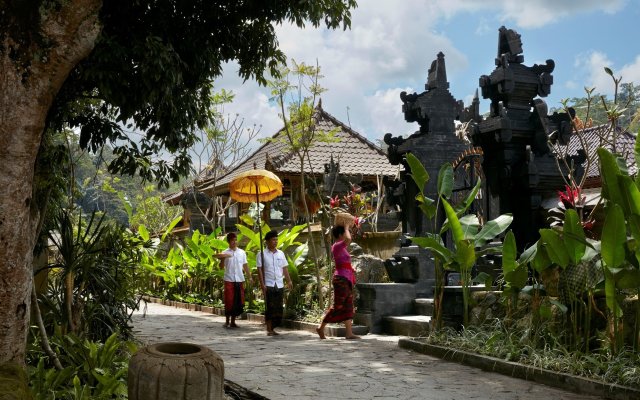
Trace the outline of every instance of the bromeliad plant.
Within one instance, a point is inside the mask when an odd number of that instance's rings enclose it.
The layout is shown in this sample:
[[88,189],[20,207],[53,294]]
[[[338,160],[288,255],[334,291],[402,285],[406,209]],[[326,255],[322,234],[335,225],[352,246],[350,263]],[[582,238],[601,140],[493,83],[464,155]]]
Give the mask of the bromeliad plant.
[[[480,227],[478,216],[470,214],[465,215],[476,196],[481,185],[480,179],[461,204],[453,205],[448,200],[452,195],[454,183],[454,172],[451,164],[444,164],[439,171],[437,188],[438,201],[431,199],[424,193],[429,176],[423,165],[413,154],[409,153],[406,158],[411,170],[411,175],[419,190],[419,194],[416,197],[422,211],[436,223],[438,211],[441,205],[447,219],[439,231],[429,234],[423,237],[415,237],[410,240],[419,246],[430,250],[434,256],[436,263],[435,313],[436,328],[440,328],[441,318],[441,309],[445,270],[458,272],[461,276],[463,297],[463,323],[468,326],[468,314],[470,299],[470,293],[469,288],[472,280],[471,271],[478,258],[483,256],[501,251],[500,246],[492,247],[484,246],[503,233],[508,227],[512,220],[512,215],[502,215]],[[450,232],[451,243],[445,243],[443,237]]]

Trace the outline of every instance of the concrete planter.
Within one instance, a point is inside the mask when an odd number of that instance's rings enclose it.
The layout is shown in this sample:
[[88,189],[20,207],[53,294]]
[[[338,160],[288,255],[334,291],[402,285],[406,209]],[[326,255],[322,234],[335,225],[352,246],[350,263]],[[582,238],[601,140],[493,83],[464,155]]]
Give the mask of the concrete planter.
[[377,232],[364,232],[362,236],[354,240],[363,250],[365,254],[371,254],[382,259],[386,259],[392,257],[399,249],[399,239],[402,232],[398,231],[381,231]]
[[170,342],[151,345],[141,349],[130,359],[128,374],[128,396],[130,400],[211,400],[224,399],[224,364],[219,355],[206,347],[194,344]]

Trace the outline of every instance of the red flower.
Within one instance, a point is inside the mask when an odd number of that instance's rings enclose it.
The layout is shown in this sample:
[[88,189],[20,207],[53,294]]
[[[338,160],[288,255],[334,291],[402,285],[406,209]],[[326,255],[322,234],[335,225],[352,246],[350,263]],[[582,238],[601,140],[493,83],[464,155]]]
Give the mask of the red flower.
[[330,201],[330,206],[331,208],[335,208],[340,206],[340,200],[337,194],[335,197],[336,198],[331,198]]
[[586,231],[590,231],[592,230],[594,225],[594,221],[592,220],[588,220],[590,221],[586,221],[582,222],[583,229],[588,230]]
[[571,187],[565,184],[565,192],[558,191],[559,199],[563,204],[567,208],[575,208],[576,203],[579,199],[579,189],[576,187]]

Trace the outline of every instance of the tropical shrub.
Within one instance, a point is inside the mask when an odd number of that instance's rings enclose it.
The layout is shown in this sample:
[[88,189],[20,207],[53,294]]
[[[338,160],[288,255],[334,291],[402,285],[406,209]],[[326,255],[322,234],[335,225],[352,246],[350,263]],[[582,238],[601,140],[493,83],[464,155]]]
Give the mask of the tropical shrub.
[[30,386],[35,400],[44,400],[67,399],[79,400],[92,399],[127,399],[127,381],[128,361],[137,348],[132,342],[123,342],[119,340],[117,334],[113,334],[107,338],[104,344],[83,339],[71,334],[62,336],[58,333],[51,338],[52,346],[59,355],[63,367],[60,371],[49,364],[48,357],[39,350],[38,343],[33,343],[28,353],[29,363]]
[[[277,248],[284,252],[288,263],[288,269],[294,288],[288,293],[286,301],[286,313],[290,316],[305,314],[300,312],[303,299],[317,289],[317,281],[312,274],[314,265],[308,260],[309,244],[296,241],[298,237],[308,225],[302,224],[283,229],[278,234],[278,243]],[[252,273],[257,273],[256,259],[260,249],[260,234],[239,223],[237,227],[240,233],[239,240],[243,239],[250,269]],[[258,300],[248,295],[249,309],[264,311],[264,307],[262,303],[255,305],[251,303]],[[263,237],[272,229],[263,221],[261,228]]]
[[[439,171],[437,189],[439,197],[437,201],[427,197],[424,191],[429,178],[427,171],[418,159],[413,154],[408,153],[406,158],[411,170],[411,175],[418,188],[419,192],[416,198],[424,214],[436,221],[438,212],[442,207],[447,219],[438,232],[432,233],[422,237],[414,237],[410,240],[418,246],[431,250],[436,262],[436,292],[435,296],[436,320],[436,326],[439,326],[442,289],[444,282],[444,275],[443,270],[458,272],[461,277],[463,297],[463,323],[468,325],[468,313],[470,301],[469,288],[472,281],[472,268],[480,257],[501,251],[500,247],[486,247],[485,245],[504,232],[508,228],[513,218],[509,215],[502,215],[495,219],[487,222],[484,226],[480,226],[480,221],[476,215],[464,215],[467,211],[475,198],[481,185],[480,179],[474,188],[459,205],[451,205],[448,200],[452,196],[454,181],[453,168],[451,164],[444,164]],[[444,237],[448,232],[452,235],[450,243],[445,243]]]
[[[620,320],[622,316],[621,299],[626,294],[632,294],[638,297],[636,303],[637,309],[632,344],[636,352],[640,344],[640,322],[638,318],[640,314],[640,174],[634,180],[629,174],[624,161],[621,157],[613,154],[606,149],[600,147],[598,154],[600,161],[602,180],[602,197],[606,200],[605,207],[605,220],[603,228],[601,253],[605,284],[606,305],[609,311],[610,333],[612,338],[611,345],[614,352],[621,350],[623,343],[623,325]],[[638,167],[640,167],[640,138],[636,138],[635,154]]]
[[481,326],[470,326],[458,331],[446,328],[431,333],[425,340],[430,343],[452,349],[457,349],[495,357],[504,360],[523,364],[535,369],[545,369],[588,378],[609,383],[635,387],[640,386],[640,373],[637,368],[640,363],[640,353],[625,349],[614,356],[604,348],[589,354],[574,351],[564,346],[563,340],[546,327],[538,332],[537,342],[533,343],[522,339],[530,337],[531,326],[524,324],[519,325],[507,324],[499,319],[495,319]]
[[[176,243],[166,252],[160,251],[175,223],[172,223],[161,238],[153,239],[142,225],[138,230],[140,240],[153,242],[153,246],[142,253],[141,263],[147,284],[143,289],[146,293],[173,300],[206,305],[221,306],[224,271],[219,260],[213,256],[228,247],[228,242],[218,237],[220,229],[208,235],[204,235],[196,231],[182,243]],[[281,230],[278,236],[278,248],[285,252],[289,265],[289,270],[295,289],[289,294],[291,309],[308,286],[313,287],[316,279],[309,280],[307,274],[309,265],[307,256],[308,246],[297,241],[298,236],[307,225],[303,224]],[[257,274],[256,257],[260,248],[260,234],[245,225],[238,224],[238,241],[246,252],[251,275]],[[246,294],[246,309],[258,312],[264,312],[263,300],[257,299],[255,288],[248,284]],[[263,221],[261,228],[263,237],[272,229]],[[241,218],[252,226],[254,221],[246,215]],[[253,281],[257,283],[257,276]]]
[[[503,246],[503,268],[506,285],[503,294],[504,300],[510,303],[510,309],[514,307],[520,291],[533,295],[533,313],[531,334],[527,337],[535,340],[539,331],[541,319],[548,319],[551,314],[551,307],[555,306],[565,314],[568,323],[565,330],[565,344],[570,348],[588,352],[595,335],[591,322],[596,313],[594,309],[596,292],[603,279],[599,253],[600,242],[587,238],[581,221],[576,210],[570,208],[566,210],[563,222],[548,229],[540,229],[540,239],[532,246],[525,250],[517,261],[514,237],[508,235]],[[554,290],[549,290],[540,282],[526,287],[526,274],[529,267],[535,272],[534,277],[536,281],[550,270],[559,269],[557,294]],[[554,297],[544,302],[541,296],[553,295]]]
[[140,259],[140,249],[144,244],[131,235],[126,229],[112,222],[106,222],[104,215],[100,216],[95,212],[87,219],[66,209],[59,209],[55,216],[56,229],[49,232],[49,239],[54,245],[52,259],[46,267],[50,270],[46,295],[39,297],[43,318],[47,327],[59,326],[63,333],[72,333],[80,336],[84,335],[95,340],[106,340],[113,332],[118,332],[125,337],[130,335],[131,328],[129,322],[131,314],[138,306],[137,292],[139,283],[139,275],[136,267]]

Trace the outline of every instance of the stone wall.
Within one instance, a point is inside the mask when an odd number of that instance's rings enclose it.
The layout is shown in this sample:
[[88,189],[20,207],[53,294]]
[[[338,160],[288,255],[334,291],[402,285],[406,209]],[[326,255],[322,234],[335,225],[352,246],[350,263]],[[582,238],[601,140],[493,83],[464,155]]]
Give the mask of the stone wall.
[[360,283],[385,283],[389,282],[385,267],[382,259],[370,254],[362,254],[357,256],[352,257],[352,266],[356,272],[357,282]]

